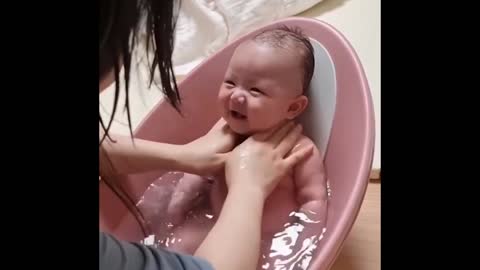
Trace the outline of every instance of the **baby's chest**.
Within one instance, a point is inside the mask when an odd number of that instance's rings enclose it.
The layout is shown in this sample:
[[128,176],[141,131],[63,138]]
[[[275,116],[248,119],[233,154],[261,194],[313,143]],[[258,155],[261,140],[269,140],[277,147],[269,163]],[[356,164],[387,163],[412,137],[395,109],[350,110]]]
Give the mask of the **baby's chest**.
[[289,189],[294,190],[295,188],[295,184],[294,179],[292,175],[289,175],[285,177],[279,182],[276,189]]

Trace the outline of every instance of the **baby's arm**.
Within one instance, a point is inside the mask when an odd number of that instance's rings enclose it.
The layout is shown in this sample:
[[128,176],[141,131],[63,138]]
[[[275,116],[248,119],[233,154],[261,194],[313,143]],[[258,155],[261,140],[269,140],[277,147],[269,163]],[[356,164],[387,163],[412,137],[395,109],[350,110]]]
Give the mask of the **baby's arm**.
[[169,220],[172,224],[177,225],[183,222],[188,212],[194,207],[197,200],[202,194],[208,190],[209,186],[208,179],[204,177],[197,175],[185,173],[183,177],[179,180],[175,188],[170,202],[167,211]]
[[[325,224],[327,213],[327,184],[326,186],[327,179],[323,162],[322,156],[317,148],[314,146],[313,154],[297,165],[294,169],[294,178],[296,186],[297,200],[300,206],[299,210],[300,214],[305,214],[307,218],[315,222],[321,222],[323,227]],[[313,144],[312,141],[305,137],[301,142],[302,145]]]

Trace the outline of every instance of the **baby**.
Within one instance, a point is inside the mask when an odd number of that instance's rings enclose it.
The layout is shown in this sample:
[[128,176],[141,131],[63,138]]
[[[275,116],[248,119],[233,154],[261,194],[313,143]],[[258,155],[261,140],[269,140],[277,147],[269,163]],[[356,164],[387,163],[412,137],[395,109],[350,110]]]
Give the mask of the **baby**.
[[[218,95],[218,103],[223,118],[232,130],[239,134],[246,136],[274,128],[288,120],[293,120],[302,113],[308,104],[308,98],[304,95],[313,76],[314,64],[313,48],[309,40],[296,30],[283,27],[263,32],[244,42],[237,47],[231,59]],[[262,229],[263,237],[267,238],[282,230],[285,224],[295,222],[290,214],[295,212],[304,214],[311,220],[315,220],[325,225],[327,210],[327,187],[322,155],[314,145],[313,154],[296,166],[286,178],[281,181],[265,202]],[[209,201],[214,216],[218,216],[228,191],[223,176],[216,177],[210,186],[208,179],[195,175],[186,174],[178,184],[167,212],[177,225],[182,224],[195,196],[200,190],[209,188]],[[302,135],[299,144],[303,146],[313,145],[310,139]],[[177,248],[183,251],[194,252],[188,248]]]

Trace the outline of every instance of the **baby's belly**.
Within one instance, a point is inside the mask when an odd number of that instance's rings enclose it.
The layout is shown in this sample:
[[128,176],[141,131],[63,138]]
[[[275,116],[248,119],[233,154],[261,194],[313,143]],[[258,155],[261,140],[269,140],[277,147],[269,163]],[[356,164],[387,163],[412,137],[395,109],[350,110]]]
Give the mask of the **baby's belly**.
[[[268,234],[273,234],[281,231],[285,224],[288,223],[290,214],[298,209],[298,204],[296,200],[294,187],[291,179],[285,179],[270,195],[267,199],[264,205],[262,224],[262,232]],[[223,180],[213,186],[211,193],[211,206],[215,216],[219,215],[227,194],[227,188]]]

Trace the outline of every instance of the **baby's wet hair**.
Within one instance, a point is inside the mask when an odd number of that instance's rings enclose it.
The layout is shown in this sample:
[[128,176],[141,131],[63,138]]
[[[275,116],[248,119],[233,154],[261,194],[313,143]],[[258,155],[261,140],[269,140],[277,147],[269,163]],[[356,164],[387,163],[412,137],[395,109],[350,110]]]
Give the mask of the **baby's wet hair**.
[[253,37],[253,41],[264,43],[276,48],[283,48],[285,49],[294,47],[301,56],[302,57],[304,77],[303,82],[303,93],[307,90],[310,84],[313,75],[315,62],[314,57],[314,52],[313,47],[309,39],[302,31],[299,27],[290,27],[283,25],[281,26],[263,31]]

